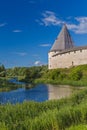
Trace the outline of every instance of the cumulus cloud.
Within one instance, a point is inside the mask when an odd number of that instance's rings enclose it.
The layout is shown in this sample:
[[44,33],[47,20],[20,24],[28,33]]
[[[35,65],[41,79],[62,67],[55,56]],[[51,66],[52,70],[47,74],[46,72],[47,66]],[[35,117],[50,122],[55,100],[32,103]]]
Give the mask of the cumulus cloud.
[[51,44],[40,44],[41,47],[47,47],[51,46]]
[[69,24],[67,22],[67,25],[68,29],[69,29],[78,34],[83,34],[87,33],[87,17],[77,17],[73,19],[76,20],[76,24],[71,24],[73,23]]
[[41,20],[37,20],[37,22],[38,22],[42,25],[48,26],[51,25],[56,25],[54,26],[59,25],[62,23],[63,25],[64,22],[58,18],[54,12],[50,11],[44,11],[46,12],[42,13],[42,17]]
[[39,66],[37,65],[41,65],[41,62],[39,61],[35,61],[34,65]]
[[[49,26],[53,25],[51,26],[59,26],[63,24],[66,24],[68,28],[69,29],[73,31],[75,33],[79,34],[83,34],[87,33],[87,16],[83,17],[73,17],[75,18],[71,17],[71,16],[67,18],[67,21],[63,20],[58,17],[57,16],[55,12],[49,11],[44,11],[46,12],[42,13],[42,18],[40,20],[38,19],[35,21],[37,22],[41,25]],[[73,18],[74,22],[74,24],[71,19],[72,18]]]
[[22,32],[22,30],[17,30],[19,29],[11,31],[17,33]]
[[77,17],[76,19],[79,23],[77,27],[76,33],[87,33],[87,17]]

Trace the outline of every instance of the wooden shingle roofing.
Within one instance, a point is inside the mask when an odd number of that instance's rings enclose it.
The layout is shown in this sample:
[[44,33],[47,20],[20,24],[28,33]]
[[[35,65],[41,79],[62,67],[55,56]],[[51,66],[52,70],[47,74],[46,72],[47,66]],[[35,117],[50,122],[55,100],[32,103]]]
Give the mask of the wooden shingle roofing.
[[74,47],[74,44],[69,32],[66,25],[64,25],[60,33],[54,43],[50,51],[54,51],[57,50],[58,51],[59,50],[60,51],[69,49]]

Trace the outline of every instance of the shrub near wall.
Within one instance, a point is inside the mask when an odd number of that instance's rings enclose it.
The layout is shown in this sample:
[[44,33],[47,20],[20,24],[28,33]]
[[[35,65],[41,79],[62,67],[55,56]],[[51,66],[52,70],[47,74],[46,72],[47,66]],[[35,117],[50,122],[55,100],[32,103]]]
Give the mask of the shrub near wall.
[[53,80],[58,79],[58,78],[60,74],[60,70],[56,69],[52,69],[54,70],[50,70],[42,76],[45,78],[48,78]]
[[75,80],[80,80],[81,79],[83,75],[82,71],[77,68],[75,69],[73,69],[71,70],[69,75],[70,79]]

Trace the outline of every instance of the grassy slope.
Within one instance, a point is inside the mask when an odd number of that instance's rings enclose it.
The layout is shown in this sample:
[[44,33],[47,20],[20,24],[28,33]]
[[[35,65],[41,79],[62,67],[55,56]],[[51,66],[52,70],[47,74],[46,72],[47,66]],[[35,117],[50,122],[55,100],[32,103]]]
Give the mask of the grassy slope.
[[68,68],[62,69],[47,70],[46,69],[46,73],[45,71],[40,78],[37,78],[33,81],[36,83],[45,83],[60,84],[66,84],[76,86],[87,86],[87,65],[82,65],[80,66],[79,66],[67,69]]

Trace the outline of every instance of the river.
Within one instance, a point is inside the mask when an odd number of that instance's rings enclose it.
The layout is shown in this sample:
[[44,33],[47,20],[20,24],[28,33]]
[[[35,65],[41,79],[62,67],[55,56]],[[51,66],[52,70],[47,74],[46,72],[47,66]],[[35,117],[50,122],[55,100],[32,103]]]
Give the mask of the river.
[[70,96],[73,91],[74,91],[73,87],[72,87],[68,85],[58,85],[44,84],[40,84],[38,85],[37,85],[33,88],[29,89],[21,88],[7,92],[0,92],[0,104],[5,104],[9,102],[13,104],[18,103],[22,103],[24,101],[33,101],[42,102],[48,100],[54,99],[58,99]]

